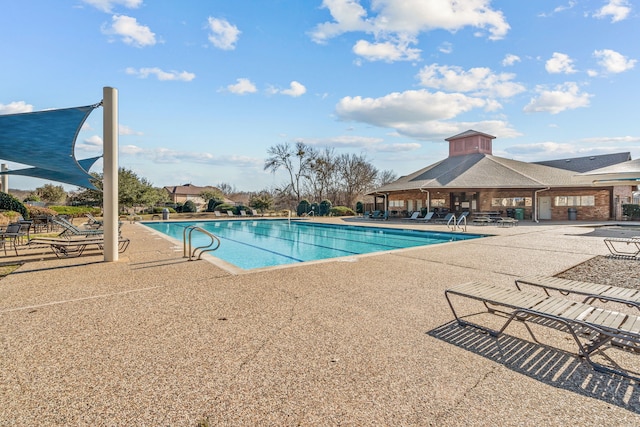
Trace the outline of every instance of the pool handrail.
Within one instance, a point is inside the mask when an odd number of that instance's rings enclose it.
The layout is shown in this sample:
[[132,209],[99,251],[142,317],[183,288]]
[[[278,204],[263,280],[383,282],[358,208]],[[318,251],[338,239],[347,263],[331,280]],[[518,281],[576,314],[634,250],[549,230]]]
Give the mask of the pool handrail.
[[[184,228],[183,233],[183,257],[188,258],[189,261],[195,260],[200,260],[202,255],[206,252],[216,251],[220,247],[221,243],[220,239],[212,233],[196,225],[191,225]],[[192,240],[191,236],[194,231],[200,232],[208,236],[211,240],[209,244],[197,247],[192,249]],[[196,259],[196,254],[198,255]]]

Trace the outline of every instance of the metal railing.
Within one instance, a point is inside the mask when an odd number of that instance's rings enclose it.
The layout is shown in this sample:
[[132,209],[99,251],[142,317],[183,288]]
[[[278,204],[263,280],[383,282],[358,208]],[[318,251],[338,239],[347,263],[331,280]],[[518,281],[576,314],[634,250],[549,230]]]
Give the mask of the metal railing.
[[463,215],[458,218],[457,219],[455,215],[452,215],[452,216],[447,223],[447,227],[454,231],[457,229],[459,229],[464,232],[468,231],[467,230],[467,216]]
[[[183,231],[183,257],[187,257],[189,261],[195,260],[193,259],[199,260],[204,253],[214,251],[219,248],[221,243],[219,237],[198,226],[193,225],[186,227]],[[212,240],[207,244],[193,248],[192,243],[192,233],[195,231],[199,232],[209,237]]]

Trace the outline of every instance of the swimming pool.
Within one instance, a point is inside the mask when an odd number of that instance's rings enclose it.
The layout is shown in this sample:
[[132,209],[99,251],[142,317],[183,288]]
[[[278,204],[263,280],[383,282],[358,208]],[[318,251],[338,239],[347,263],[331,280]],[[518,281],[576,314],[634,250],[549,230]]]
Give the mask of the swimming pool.
[[[198,226],[216,235],[221,241],[221,247],[210,254],[241,269],[245,270],[306,262],[341,257],[408,248],[483,237],[483,235],[358,226],[321,224],[307,221],[267,220],[219,220],[213,221],[158,222],[146,222],[144,225],[182,242],[184,228],[190,226]],[[192,233],[192,245],[195,247],[209,242],[209,238],[198,233]]]

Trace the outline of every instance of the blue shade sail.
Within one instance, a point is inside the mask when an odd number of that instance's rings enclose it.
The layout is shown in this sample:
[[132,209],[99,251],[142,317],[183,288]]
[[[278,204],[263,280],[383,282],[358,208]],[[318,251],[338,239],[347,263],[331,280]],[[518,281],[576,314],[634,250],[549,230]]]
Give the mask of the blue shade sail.
[[[78,163],[84,171],[79,170],[65,173],[39,168],[29,168],[14,170],[0,172],[0,175],[19,175],[45,179],[79,186],[95,190],[100,190],[88,179],[93,177],[85,172],[89,170],[97,160],[101,158],[102,156],[95,157],[86,159],[78,160]],[[82,181],[85,183],[81,185]]]
[[0,159],[33,166],[33,168],[9,171],[5,173],[36,177],[92,189],[97,189],[91,182],[92,177],[87,171],[97,159],[90,162],[86,161],[77,161],[74,154],[76,138],[83,124],[90,113],[101,104],[99,103],[89,106],[7,115],[0,115]]

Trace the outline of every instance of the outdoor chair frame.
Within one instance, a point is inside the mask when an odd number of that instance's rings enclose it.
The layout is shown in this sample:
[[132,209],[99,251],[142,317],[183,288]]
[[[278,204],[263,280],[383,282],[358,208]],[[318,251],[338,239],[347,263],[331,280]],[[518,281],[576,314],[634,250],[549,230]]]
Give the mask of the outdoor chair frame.
[[[604,239],[605,244],[609,250],[612,256],[618,257],[631,258],[637,258],[640,254],[640,236],[636,236],[629,238],[615,238],[613,237]],[[624,249],[619,248],[623,242],[624,244]]]
[[640,290],[631,288],[626,288],[581,281],[553,277],[532,275],[516,279],[515,284],[518,289],[522,289],[521,285],[527,285],[542,288],[545,292],[545,294],[550,295],[549,290],[553,290],[558,292],[563,295],[575,294],[585,297],[584,303],[591,304],[596,301],[607,302],[615,302],[629,306],[640,310]]
[[[445,290],[445,296],[457,323],[461,326],[471,326],[487,332],[494,337],[500,336],[513,320],[536,323],[560,331],[568,332],[573,338],[578,348],[578,353],[595,371],[617,374],[640,382],[639,373],[612,367],[595,362],[591,357],[597,350],[601,350],[605,344],[614,345],[637,353],[640,352],[640,317],[600,308],[579,302],[533,292],[529,292],[478,282],[468,282]],[[482,302],[488,312],[505,314],[507,319],[500,329],[496,330],[462,319],[455,310],[450,296],[457,296]]]
[[[76,257],[82,255],[87,248],[94,246],[101,250],[104,248],[104,239],[88,237],[89,238],[77,238],[73,239],[59,238],[35,238],[30,240],[29,245],[38,246],[48,246],[58,258]],[[121,237],[118,241],[118,249],[119,253],[125,252],[129,245],[130,239]]]

